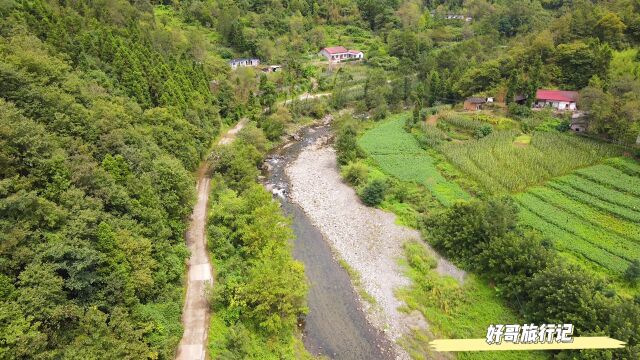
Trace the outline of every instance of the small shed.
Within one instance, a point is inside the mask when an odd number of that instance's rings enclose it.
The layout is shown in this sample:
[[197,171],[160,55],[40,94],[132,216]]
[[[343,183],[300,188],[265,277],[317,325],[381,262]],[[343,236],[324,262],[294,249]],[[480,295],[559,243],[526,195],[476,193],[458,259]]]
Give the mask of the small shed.
[[572,114],[571,120],[570,129],[575,132],[586,132],[588,128],[588,120],[584,113],[580,112],[576,112]]
[[470,97],[464,100],[464,109],[467,111],[477,111],[482,109],[485,103],[486,105],[487,101],[487,98],[481,97]]
[[271,73],[272,72],[277,72],[281,71],[282,67],[281,65],[270,65],[262,69],[263,72]]
[[526,95],[520,94],[518,94],[514,96],[513,101],[517,104],[521,105],[525,105],[527,101],[528,97]]

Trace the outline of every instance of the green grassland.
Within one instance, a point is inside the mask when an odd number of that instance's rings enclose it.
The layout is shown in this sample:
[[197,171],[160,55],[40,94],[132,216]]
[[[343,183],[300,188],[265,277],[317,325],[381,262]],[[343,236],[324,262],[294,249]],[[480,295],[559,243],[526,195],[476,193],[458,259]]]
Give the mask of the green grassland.
[[[406,301],[408,311],[419,310],[429,322],[429,331],[415,331],[401,340],[413,358],[423,358],[430,353],[428,342],[432,337],[443,338],[485,338],[486,328],[491,324],[499,323],[504,324],[522,323],[522,319],[510,308],[504,304],[497,293],[482,280],[470,275],[466,277],[463,285],[451,277],[443,277],[434,270],[436,263],[420,243],[410,242],[405,245],[407,260],[405,264],[406,273],[412,280],[412,285],[398,292],[399,297]],[[521,352],[457,353],[457,359],[545,359],[550,357],[544,352]]]
[[359,140],[359,145],[373,158],[376,163],[384,172],[397,178],[402,181],[413,182],[424,185],[440,203],[446,206],[460,199],[468,199],[469,195],[456,183],[446,179],[435,166],[433,158],[424,150],[420,146],[413,136],[404,130],[403,125],[407,114],[395,116],[364,133]]

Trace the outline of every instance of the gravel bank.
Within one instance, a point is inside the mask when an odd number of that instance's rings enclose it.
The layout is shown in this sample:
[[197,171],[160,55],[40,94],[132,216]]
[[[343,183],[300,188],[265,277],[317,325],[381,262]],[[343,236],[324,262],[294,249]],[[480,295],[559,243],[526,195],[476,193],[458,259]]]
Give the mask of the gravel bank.
[[[420,232],[395,224],[395,215],[378,209],[368,207],[362,204],[353,189],[342,181],[338,171],[335,151],[326,145],[327,139],[320,139],[317,143],[304,149],[298,157],[285,171],[291,182],[290,196],[291,200],[301,206],[308,216],[321,231],[337,255],[360,274],[364,290],[376,299],[377,306],[373,307],[363,301],[363,306],[368,309],[369,322],[386,333],[390,340],[396,341],[409,330],[413,328],[427,328],[428,324],[419,312],[407,314],[397,310],[405,304],[394,296],[394,290],[409,285],[410,281],[403,274],[397,260],[403,256],[402,244],[406,241],[420,239]],[[440,274],[454,277],[460,282],[464,281],[465,272],[439,256],[429,248],[438,260],[437,270]],[[397,345],[396,350],[399,359],[409,359],[408,354]]]
[[[426,323],[420,314],[414,313],[408,315],[397,309],[404,304],[394,296],[394,289],[409,285],[409,281],[402,273],[397,261],[402,255],[402,245],[405,240],[420,239],[419,232],[395,224],[395,215],[362,205],[353,189],[342,182],[337,170],[335,150],[320,144],[306,148],[295,161],[286,169],[292,185],[290,196],[292,200],[300,205],[322,232],[336,253],[361,275],[363,289],[375,298],[378,306],[369,309],[368,314],[372,324],[385,332],[391,340],[396,340],[412,327],[427,327]],[[408,358],[407,354],[398,347],[398,358]]]

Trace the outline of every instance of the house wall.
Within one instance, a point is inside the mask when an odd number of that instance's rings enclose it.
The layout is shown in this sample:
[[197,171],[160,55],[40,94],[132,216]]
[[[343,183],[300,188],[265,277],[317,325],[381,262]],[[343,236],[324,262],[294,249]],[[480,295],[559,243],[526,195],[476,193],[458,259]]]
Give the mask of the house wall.
[[468,102],[464,102],[463,106],[466,111],[474,111],[481,110],[482,108],[481,104],[479,104]]
[[544,100],[537,100],[536,103],[536,107],[551,107],[560,110],[576,110],[576,106],[575,102],[552,101]]

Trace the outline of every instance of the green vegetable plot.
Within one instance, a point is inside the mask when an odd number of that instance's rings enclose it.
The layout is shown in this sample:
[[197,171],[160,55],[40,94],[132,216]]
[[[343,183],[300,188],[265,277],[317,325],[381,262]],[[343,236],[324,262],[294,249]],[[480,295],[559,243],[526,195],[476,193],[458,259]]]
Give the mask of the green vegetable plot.
[[572,174],[555,179],[542,187],[531,188],[527,192],[514,196],[522,209],[521,222],[538,230],[554,241],[560,251],[566,252],[615,274],[622,274],[633,260],[640,259],[640,173],[638,164],[629,160],[618,158],[605,161],[605,165],[598,165],[578,170]]
[[469,195],[457,184],[444,178],[435,166],[434,161],[418,144],[414,137],[405,131],[403,126],[406,114],[393,117],[388,121],[382,123],[365,133],[359,141],[359,145],[371,156],[385,173],[396,177],[400,180],[414,182],[425,185],[439,202],[447,206],[460,199],[469,199]]

